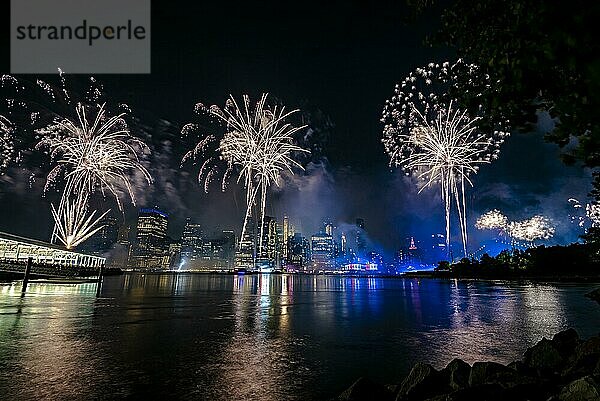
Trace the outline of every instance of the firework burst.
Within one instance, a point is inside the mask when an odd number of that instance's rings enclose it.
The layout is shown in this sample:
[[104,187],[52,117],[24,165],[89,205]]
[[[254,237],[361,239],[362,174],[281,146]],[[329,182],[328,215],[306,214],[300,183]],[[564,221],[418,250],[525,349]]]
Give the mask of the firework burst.
[[522,221],[510,222],[507,217],[498,210],[494,209],[481,215],[477,220],[475,225],[477,229],[484,230],[498,230],[511,239],[511,243],[515,240],[533,243],[537,240],[546,240],[552,238],[555,233],[555,228],[551,219],[541,215],[537,215],[531,218]]
[[533,243],[537,240],[546,240],[552,238],[555,232],[555,228],[550,219],[541,215],[538,215],[526,220],[518,222],[512,222],[508,224],[506,231],[510,237],[519,240]]
[[[225,190],[231,177],[237,174],[237,182],[242,184],[246,191],[246,211],[241,235],[243,239],[254,206],[258,207],[261,224],[259,252],[262,252],[263,231],[268,189],[273,185],[279,186],[279,177],[284,170],[293,174],[294,169],[304,169],[295,156],[309,151],[297,145],[294,138],[295,134],[304,129],[305,125],[295,127],[288,121],[298,110],[287,111],[283,106],[268,106],[267,101],[268,94],[263,94],[258,102],[252,104],[248,95],[243,95],[241,107],[232,95],[223,108],[214,105],[207,109],[201,103],[196,106],[196,114],[207,114],[225,127],[223,135],[201,132],[202,139],[184,156],[182,163],[192,160],[201,164],[197,180],[204,183],[205,192],[215,178],[222,173],[221,189]],[[202,128],[199,124],[186,124],[182,130],[182,134],[187,135]]]
[[[391,166],[399,167],[423,181],[420,191],[438,184],[445,209],[446,237],[447,246],[450,242],[450,223],[453,203],[458,213],[464,255],[468,242],[465,186],[474,186],[470,177],[478,172],[480,165],[490,163],[498,157],[500,145],[509,134],[502,128],[509,122],[496,123],[485,112],[486,108],[480,102],[484,93],[490,89],[489,77],[480,73],[478,67],[460,60],[454,64],[431,64],[412,73],[396,86],[394,96],[386,102],[381,120],[384,125],[382,142],[389,156]],[[469,96],[455,96],[458,88],[471,87]]]
[[47,176],[45,191],[62,178],[65,183],[59,206],[52,211],[55,222],[55,236],[69,248],[76,246],[97,231],[100,220],[106,213],[99,218],[94,218],[96,212],[88,212],[88,205],[91,197],[97,190],[104,196],[111,194],[120,210],[124,209],[119,195],[124,191],[135,206],[135,196],[130,179],[131,174],[136,171],[140,171],[149,185],[153,179],[140,161],[139,154],[147,150],[146,144],[131,136],[122,114],[110,117],[106,114],[105,105],[100,105],[96,115],[90,118],[90,113],[83,104],[77,104],[75,109],[77,117],[76,122],[66,118],[58,118],[52,123],[36,132],[42,137],[35,148],[49,152],[55,166]]
[[485,213],[478,218],[476,222],[475,227],[480,230],[501,230],[506,228],[508,224],[508,218],[497,209],[494,209],[490,211]]

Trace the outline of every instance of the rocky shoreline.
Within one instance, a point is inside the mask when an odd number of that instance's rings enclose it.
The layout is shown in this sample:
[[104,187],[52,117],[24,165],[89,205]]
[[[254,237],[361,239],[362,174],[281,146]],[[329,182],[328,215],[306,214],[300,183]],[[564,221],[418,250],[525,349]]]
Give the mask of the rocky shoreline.
[[522,400],[559,401],[585,401],[600,400],[600,334],[583,341],[574,329],[568,329],[557,334],[550,340],[544,338],[526,351],[521,360],[513,362],[506,366],[495,362],[475,362],[472,366],[457,358],[440,370],[436,370],[430,364],[417,363],[408,375],[399,385],[380,385],[366,378],[360,378],[334,400],[339,401],[411,401],[416,400],[443,401],[498,401],[503,400],[518,401]]

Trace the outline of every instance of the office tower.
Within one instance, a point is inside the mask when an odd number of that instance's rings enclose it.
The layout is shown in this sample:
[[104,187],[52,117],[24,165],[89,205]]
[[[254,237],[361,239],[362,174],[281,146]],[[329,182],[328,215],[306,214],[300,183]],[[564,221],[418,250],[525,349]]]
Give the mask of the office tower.
[[311,236],[311,248],[312,266],[314,270],[332,270],[334,266],[334,259],[333,239],[331,235],[329,235],[324,232],[320,232]]
[[289,219],[287,215],[284,215],[283,220],[282,246],[282,257],[286,260],[287,260],[289,244],[290,232],[290,226]]
[[[194,261],[199,260],[203,257],[205,253],[203,248],[204,236],[200,224],[192,223],[191,218],[187,218],[183,231],[181,241],[181,257],[185,268],[191,268]],[[184,265],[189,264],[187,267]]]
[[165,262],[168,266],[168,251],[167,234],[168,216],[165,212],[161,211],[156,208],[141,208],[138,214],[136,241],[133,258],[133,267],[138,268],[158,268],[165,267]]
[[[263,220],[263,227],[262,232],[256,232],[260,236],[262,233],[262,248],[258,250],[257,259],[260,259],[260,264],[265,265],[274,266],[278,258],[278,237],[277,232],[278,228],[277,221],[272,216],[265,216]],[[261,245],[257,240],[257,246]]]
[[325,219],[323,225],[323,231],[328,235],[329,235],[333,237],[333,233],[334,227],[330,219]]
[[356,221],[355,237],[356,241],[356,252],[358,257],[364,257],[366,253],[367,244],[366,244],[365,221],[361,218],[357,218]]
[[119,227],[117,238],[117,243],[121,245],[129,246],[130,244],[130,235],[131,227],[128,225],[123,224],[120,228]]
[[210,249],[204,265],[206,269],[213,271],[227,271],[233,269],[235,249],[235,236],[232,230],[224,230],[206,242],[210,245]]
[[437,234],[432,234],[431,236],[430,251],[430,255],[428,255],[428,260],[432,263],[436,264],[441,261],[448,259],[448,250],[446,245],[445,236],[444,234],[439,233]]
[[235,253],[235,268],[240,269],[253,269],[255,266],[255,259],[256,255],[255,252],[256,248],[255,235],[255,227],[253,218],[249,218],[247,224],[244,236],[240,238],[240,242]]
[[100,221],[101,228],[78,248],[83,251],[93,254],[102,254],[108,251],[117,243],[118,235],[118,226],[116,218],[110,216],[106,216]]
[[295,233],[289,240],[289,250],[288,257],[287,261],[288,269],[299,271],[303,271],[308,270],[309,266],[310,256],[310,247],[307,239],[300,234],[302,233]]
[[177,241],[170,241],[168,250],[169,256],[169,269],[174,270],[180,270],[181,266],[181,242]]

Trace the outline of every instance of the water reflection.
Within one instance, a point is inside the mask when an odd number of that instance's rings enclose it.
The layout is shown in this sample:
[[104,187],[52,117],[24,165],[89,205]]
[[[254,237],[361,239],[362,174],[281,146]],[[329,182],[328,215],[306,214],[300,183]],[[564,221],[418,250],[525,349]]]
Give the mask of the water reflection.
[[25,296],[21,297],[21,284],[0,286],[0,356],[2,372],[0,379],[0,393],[7,397],[15,393],[17,399],[76,399],[101,392],[101,384],[96,379],[97,375],[102,375],[103,366],[99,364],[99,359],[94,357],[94,344],[88,341],[88,332],[94,307],[95,284],[68,286],[31,284]]
[[0,286],[0,393],[16,400],[37,398],[85,400],[89,399],[150,398],[216,400],[306,400],[330,398],[360,376],[367,375],[383,382],[396,382],[417,359],[440,367],[456,356],[472,361],[486,359],[508,363],[541,338],[573,325],[585,337],[596,333],[600,309],[582,295],[590,289],[584,285],[517,284],[496,282],[415,280],[287,275],[257,275],[133,274],[107,278],[100,298],[95,298],[95,285],[59,286],[32,284],[25,298],[20,298],[20,286]]

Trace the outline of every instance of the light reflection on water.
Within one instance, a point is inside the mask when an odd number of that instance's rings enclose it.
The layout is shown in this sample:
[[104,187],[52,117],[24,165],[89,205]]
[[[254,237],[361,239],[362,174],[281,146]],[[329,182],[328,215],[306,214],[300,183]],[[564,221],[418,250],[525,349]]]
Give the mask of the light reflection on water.
[[365,374],[381,382],[397,382],[417,360],[427,361],[440,368],[456,356],[471,362],[484,359],[506,363],[518,358],[528,346],[565,328],[574,327],[585,337],[599,330],[600,308],[582,295],[594,286],[582,285],[389,279],[280,275],[150,275],[134,274],[107,278],[100,298],[95,299],[95,284],[64,286],[31,284],[26,297],[20,297],[20,285],[0,285],[0,395],[10,395],[13,400],[61,398],[75,400],[155,397],[208,400],[299,400],[326,399],[340,392],[357,377]]

